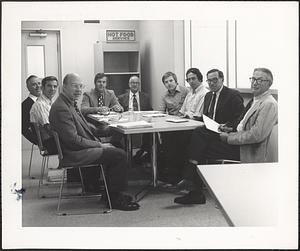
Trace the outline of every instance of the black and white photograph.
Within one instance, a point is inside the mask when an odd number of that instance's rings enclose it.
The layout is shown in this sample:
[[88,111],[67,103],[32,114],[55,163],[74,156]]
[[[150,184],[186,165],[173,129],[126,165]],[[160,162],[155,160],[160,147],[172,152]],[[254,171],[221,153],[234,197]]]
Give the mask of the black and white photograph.
[[299,23],[299,4],[295,1],[244,1],[163,2],[156,1],[36,2],[4,2],[2,4],[1,63],[2,165],[2,245],[4,249],[26,248],[123,249],[213,249],[245,248],[292,249],[298,247],[298,185]]

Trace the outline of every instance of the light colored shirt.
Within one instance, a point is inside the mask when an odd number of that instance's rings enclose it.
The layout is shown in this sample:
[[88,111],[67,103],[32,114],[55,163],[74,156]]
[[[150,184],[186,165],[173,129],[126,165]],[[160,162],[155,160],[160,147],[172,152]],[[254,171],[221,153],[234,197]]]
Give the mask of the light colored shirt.
[[202,116],[203,113],[204,99],[205,96],[208,91],[204,85],[202,83],[199,87],[198,86],[194,92],[192,89],[191,89],[187,95],[181,108],[179,112],[184,115],[186,115],[190,117],[191,118],[193,118],[193,116]]
[[[220,89],[216,92],[216,99],[213,112],[213,120],[215,120],[216,110],[217,105],[220,94],[221,90],[222,92],[223,86],[223,84]],[[208,111],[210,109],[209,107]]]
[[237,127],[237,132],[243,131],[245,120],[245,119],[250,112],[252,112],[252,110],[256,103],[258,102],[265,96],[269,93],[269,90],[267,90],[267,91],[258,96],[254,97],[253,100],[252,104],[251,106],[245,114],[243,118],[240,122]]
[[162,98],[161,104],[159,110],[163,112],[166,112],[171,115],[179,115],[179,110],[180,110],[189,91],[186,87],[181,85],[177,85],[174,93],[170,93],[169,89]]
[[[129,111],[133,111],[133,97],[134,99],[133,95],[134,95],[130,90],[129,92]],[[140,111],[140,103],[139,96],[139,92],[136,92],[135,95],[138,105],[138,111]]]

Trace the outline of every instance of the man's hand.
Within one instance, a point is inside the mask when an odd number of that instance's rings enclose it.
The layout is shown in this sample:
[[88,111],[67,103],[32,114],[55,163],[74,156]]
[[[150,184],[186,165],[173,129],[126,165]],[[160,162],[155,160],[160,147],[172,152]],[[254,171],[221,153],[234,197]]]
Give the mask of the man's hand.
[[220,135],[220,140],[223,142],[227,143],[228,133],[222,132]]
[[98,113],[103,114],[109,113],[109,108],[106,106],[100,106],[102,107],[98,107]]
[[122,112],[123,110],[123,108],[119,105],[115,104],[117,105],[114,105],[111,109],[116,112]]
[[233,131],[233,128],[231,127],[226,126],[226,124],[220,124],[219,129],[219,131],[228,133]]
[[103,143],[101,144],[102,148],[104,148],[115,147],[110,143]]

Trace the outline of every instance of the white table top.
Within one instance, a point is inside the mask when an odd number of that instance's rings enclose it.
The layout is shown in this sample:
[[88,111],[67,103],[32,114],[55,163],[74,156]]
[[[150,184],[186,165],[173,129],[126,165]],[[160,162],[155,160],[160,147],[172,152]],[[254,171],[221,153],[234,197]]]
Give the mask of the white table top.
[[277,221],[278,199],[278,190],[280,187],[280,182],[278,176],[278,163],[263,163],[258,164],[252,164],[198,165],[198,172],[206,184],[210,191],[220,204],[225,214],[225,218],[227,215],[234,226],[271,226],[276,225]]
[[[152,125],[152,127],[142,128],[134,128],[127,129],[116,127],[113,125],[120,123],[117,121],[108,121],[108,122],[112,127],[113,129],[122,133],[123,134],[131,134],[148,133],[159,132],[174,131],[187,130],[191,130],[201,125],[203,125],[203,122],[188,119],[187,122],[175,123],[166,121],[166,119],[174,118],[178,118],[179,117],[168,115],[164,117],[154,117],[149,119],[149,118],[143,116],[144,112],[135,112],[133,119],[129,113],[124,113],[121,118],[123,118],[129,119],[126,121],[133,121],[144,120],[150,122]],[[89,117],[96,121],[99,121],[93,115],[89,115]],[[148,112],[145,113],[148,114]]]

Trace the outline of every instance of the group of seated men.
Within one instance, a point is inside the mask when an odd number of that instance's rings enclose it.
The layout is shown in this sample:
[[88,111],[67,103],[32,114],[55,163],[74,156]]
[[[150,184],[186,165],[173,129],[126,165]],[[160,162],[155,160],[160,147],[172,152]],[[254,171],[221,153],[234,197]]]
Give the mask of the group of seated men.
[[[224,79],[222,71],[215,69],[208,71],[206,75],[209,91],[203,84],[203,77],[198,68],[190,68],[186,73],[186,81],[190,84],[190,89],[178,84],[176,75],[169,71],[162,76],[162,81],[167,90],[161,99],[160,110],[169,114],[202,121],[202,114],[206,115],[220,124],[220,133],[213,132],[201,126],[191,131],[177,132],[166,132],[162,134],[162,147],[165,152],[165,160],[168,182],[173,184],[189,182],[193,184],[191,191],[184,196],[175,198],[174,202],[181,204],[204,204],[206,200],[203,191],[203,183],[196,171],[197,164],[205,164],[208,159],[226,159],[239,160],[243,163],[256,162],[267,162],[266,155],[266,147],[268,138],[273,128],[277,123],[277,103],[271,94],[269,89],[273,81],[273,76],[270,70],[263,68],[256,68],[250,80],[253,97],[245,107],[243,99],[238,91],[229,88],[223,85]],[[53,103],[58,85],[57,79],[51,76],[45,77],[42,81],[42,86],[38,77],[31,75],[26,81],[27,87],[30,93],[28,98],[22,103],[22,133],[31,143],[37,144],[36,136],[31,126],[32,121],[40,125],[43,144],[49,152],[56,152],[56,147],[51,133],[51,129],[58,133],[63,151],[65,163],[88,164],[104,164],[106,168],[107,181],[113,208],[121,210],[137,210],[140,206],[134,201],[132,197],[123,193],[127,185],[127,159],[118,135],[113,133],[107,126],[99,127],[92,126],[87,120],[87,115],[91,113],[99,113],[106,114],[110,111],[121,112],[130,110],[135,111],[152,110],[149,96],[140,90],[140,80],[138,76],[132,76],[129,80],[129,91],[117,98],[114,91],[106,89],[107,77],[102,73],[97,73],[94,80],[95,88],[88,92],[82,93],[84,86],[79,74],[71,73],[64,77],[62,91]],[[83,171],[83,179],[87,192],[99,192],[99,168],[89,168]],[[147,151],[149,147],[149,140],[145,134],[142,141],[141,152]],[[104,135],[112,135],[112,143],[102,143],[99,138]],[[82,94],[81,110],[76,103],[81,99]]]

